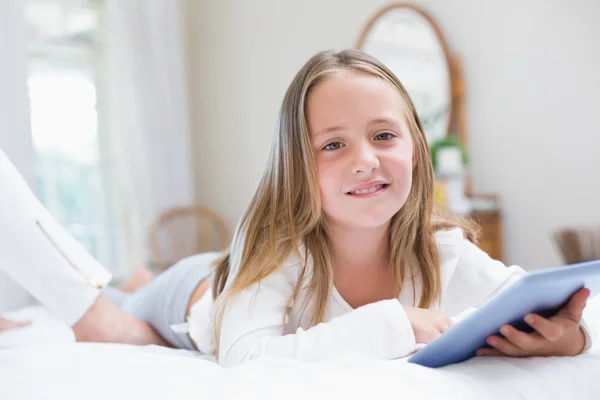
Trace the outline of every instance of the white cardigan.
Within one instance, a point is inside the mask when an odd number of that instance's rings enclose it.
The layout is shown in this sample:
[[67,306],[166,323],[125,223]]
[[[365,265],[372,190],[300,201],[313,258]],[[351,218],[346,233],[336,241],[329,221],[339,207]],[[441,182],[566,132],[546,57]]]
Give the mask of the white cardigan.
[[[219,350],[219,364],[229,366],[263,356],[285,357],[306,360],[320,360],[335,357],[364,356],[380,359],[394,359],[408,355],[417,348],[413,331],[402,305],[414,306],[413,300],[421,298],[417,281],[415,297],[410,281],[404,285],[399,299],[384,300],[353,309],[334,288],[328,301],[324,322],[314,327],[308,327],[315,305],[301,293],[286,313],[285,307],[298,279],[301,268],[301,259],[296,255],[289,258],[281,268],[270,276],[233,297],[227,304],[222,321]],[[440,257],[442,290],[441,305],[436,308],[454,318],[460,318],[459,314],[482,305],[527,273],[518,266],[507,267],[500,262],[492,259],[484,252],[464,238],[460,229],[437,232],[436,237]],[[212,324],[213,306],[210,290],[192,308],[189,323],[190,336],[202,353],[213,353],[214,347]],[[585,322],[582,326],[586,334],[586,349],[595,340],[596,332]]]

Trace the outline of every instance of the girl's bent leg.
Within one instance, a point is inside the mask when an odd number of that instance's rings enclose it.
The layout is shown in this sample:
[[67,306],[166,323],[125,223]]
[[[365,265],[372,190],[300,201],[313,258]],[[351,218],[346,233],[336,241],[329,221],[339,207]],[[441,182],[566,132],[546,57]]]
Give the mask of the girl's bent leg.
[[199,289],[204,289],[212,272],[212,262],[219,257],[221,253],[203,253],[180,261],[158,276],[147,285],[130,294],[111,287],[104,289],[107,300],[113,301],[125,313],[139,320],[146,322],[172,347],[190,350],[197,350],[186,332],[174,332],[172,326],[185,323],[189,308],[195,297],[198,297]]
[[96,301],[80,320],[75,323],[72,328],[78,342],[94,342],[117,343],[141,345],[147,345],[154,344],[168,347],[169,346],[156,332],[148,323],[140,320],[128,314],[119,308],[114,304],[105,296],[101,294],[98,296]]

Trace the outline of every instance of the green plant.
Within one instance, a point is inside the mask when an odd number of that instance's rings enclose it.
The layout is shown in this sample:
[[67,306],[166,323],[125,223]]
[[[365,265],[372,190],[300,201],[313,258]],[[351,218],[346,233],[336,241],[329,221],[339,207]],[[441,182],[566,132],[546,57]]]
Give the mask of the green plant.
[[437,168],[437,155],[439,150],[443,148],[448,148],[452,147],[460,149],[462,157],[462,161],[463,165],[467,166],[469,164],[469,160],[467,152],[464,146],[462,145],[457,137],[453,135],[449,135],[445,137],[434,141],[429,145],[432,162],[434,170],[438,169]]

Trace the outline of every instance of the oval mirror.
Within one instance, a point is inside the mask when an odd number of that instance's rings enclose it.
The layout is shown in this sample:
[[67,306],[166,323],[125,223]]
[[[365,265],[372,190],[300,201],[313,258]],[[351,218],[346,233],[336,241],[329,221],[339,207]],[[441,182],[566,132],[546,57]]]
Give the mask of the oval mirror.
[[402,4],[393,4],[379,11],[368,23],[359,38],[357,48],[379,59],[398,77],[408,92],[415,106],[422,123],[429,143],[449,134],[452,115],[452,81],[450,71],[450,62],[447,45],[437,25],[424,11],[412,5]]

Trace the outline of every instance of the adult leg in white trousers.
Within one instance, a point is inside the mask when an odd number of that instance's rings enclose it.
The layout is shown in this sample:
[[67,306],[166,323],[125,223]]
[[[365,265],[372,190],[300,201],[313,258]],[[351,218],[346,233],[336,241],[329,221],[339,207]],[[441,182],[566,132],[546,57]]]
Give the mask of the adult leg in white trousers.
[[138,320],[119,309],[100,293],[99,288],[109,283],[111,276],[51,215],[37,199],[5,153],[0,148],[0,269],[24,288],[56,317],[72,328],[78,341],[110,342],[136,344],[166,344],[146,322]]

